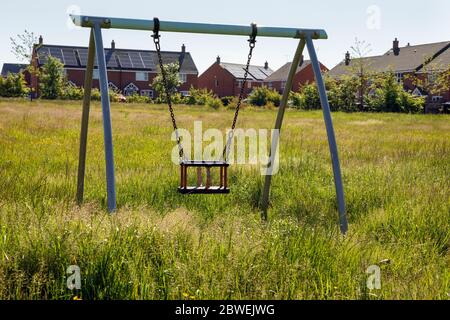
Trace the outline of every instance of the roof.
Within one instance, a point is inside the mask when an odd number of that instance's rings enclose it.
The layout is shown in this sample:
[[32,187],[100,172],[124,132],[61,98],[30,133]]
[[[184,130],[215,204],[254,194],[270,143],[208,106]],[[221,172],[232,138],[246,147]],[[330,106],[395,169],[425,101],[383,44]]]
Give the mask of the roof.
[[[267,68],[266,70],[264,66],[259,66],[249,65],[249,72],[248,79],[252,81],[261,81],[265,79],[273,73],[273,69]],[[220,63],[221,67],[231,73],[235,78],[240,79],[244,79],[246,65],[241,64],[229,63]]]
[[361,58],[355,58],[350,60],[349,66],[345,66],[345,61],[340,62],[337,66],[330,70],[329,74],[333,77],[340,77],[344,75],[352,73],[352,70],[362,62],[370,70],[374,72],[385,72],[389,71],[398,72],[407,72],[419,70],[427,60],[432,59],[441,54],[450,48],[450,41],[442,42],[418,45],[401,47],[400,52],[398,56],[394,55],[392,48],[383,55]]
[[429,70],[442,71],[447,69],[450,68],[450,48],[443,52],[430,62],[426,67]]
[[[158,59],[156,51],[121,49],[114,49],[108,48],[104,50],[108,69],[129,70],[157,71]],[[49,55],[57,58],[63,63],[66,68],[85,68],[87,63],[88,47],[48,45],[37,46],[38,60],[39,65],[43,65],[47,60]],[[162,59],[164,64],[172,63],[176,62],[180,63],[180,71],[184,73],[198,73],[197,68],[189,52],[183,52],[161,51]],[[97,66],[97,60],[95,57],[95,66]]]
[[[286,81],[292,64],[292,62],[288,62],[269,76],[265,81],[271,82],[280,81]],[[311,62],[310,60],[304,60],[298,67],[296,71],[296,73],[297,73],[305,68],[312,63]]]
[[29,66],[26,64],[20,64],[8,63],[4,63],[2,69],[1,74],[4,78],[5,77],[10,73],[15,74],[19,73],[27,68]]

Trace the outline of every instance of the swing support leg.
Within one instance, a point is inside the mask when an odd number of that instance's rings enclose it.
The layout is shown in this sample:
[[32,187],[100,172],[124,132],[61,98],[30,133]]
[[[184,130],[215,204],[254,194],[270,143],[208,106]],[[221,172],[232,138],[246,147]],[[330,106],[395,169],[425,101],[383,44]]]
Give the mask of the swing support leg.
[[[275,126],[275,130],[280,131],[282,126],[284,116],[286,107],[288,102],[289,94],[291,90],[293,84],[293,80],[297,70],[297,68],[300,63],[301,57],[305,47],[306,43],[304,39],[301,39],[296,50],[294,57],[288,76],[282,98],[278,112],[276,121]],[[272,142],[267,170],[265,178],[265,182],[263,192],[261,203],[262,211],[261,213],[263,221],[268,219],[267,213],[269,204],[270,189],[272,177],[272,172],[274,164],[275,154],[278,149],[279,139],[279,135],[272,134]]]
[[86,160],[87,141],[88,135],[89,116],[90,110],[91,90],[92,86],[95,51],[95,44],[93,30],[91,30],[90,37],[88,53],[88,59],[86,69],[84,87],[84,94],[82,116],[80,139],[79,160],[78,170],[77,187],[77,202],[79,206],[83,203],[84,193],[85,170]]
[[[281,130],[284,115],[289,93],[292,87],[292,82],[303,51],[306,45],[308,50],[316,80],[322,107],[325,122],[329,145],[333,167],[334,178],[339,211],[340,229],[343,234],[347,233],[348,227],[346,213],[344,193],[336,141],[334,131],[329,104],[323,79],[321,73],[320,65],[317,57],[311,36],[307,36],[301,40],[296,51],[286,84],[275,125],[275,129]],[[272,177],[271,172],[275,156],[272,152],[276,152],[279,141],[272,136],[272,145],[270,157],[270,161],[267,174],[265,178],[265,182],[261,204],[262,210],[262,218],[267,221],[267,213],[269,202],[270,188]]]
[[111,213],[116,210],[116,200],[115,181],[114,162],[113,143],[109,95],[108,80],[104,50],[100,23],[96,22],[93,27],[94,36],[96,47],[97,59],[98,63],[100,84],[101,97],[103,121],[105,154],[106,166],[107,197],[107,201],[108,209]]

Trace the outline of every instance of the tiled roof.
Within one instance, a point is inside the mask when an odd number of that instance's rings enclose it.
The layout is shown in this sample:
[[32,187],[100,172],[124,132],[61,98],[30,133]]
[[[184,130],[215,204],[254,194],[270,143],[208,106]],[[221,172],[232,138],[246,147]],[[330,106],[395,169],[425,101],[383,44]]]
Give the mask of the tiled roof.
[[435,43],[401,47],[400,52],[398,56],[394,55],[392,49],[387,52],[383,55],[363,58],[351,58],[349,66],[346,66],[344,60],[328,72],[333,77],[340,77],[344,75],[352,73],[353,68],[358,65],[361,60],[367,69],[376,72],[384,72],[388,71],[399,72],[406,72],[418,70],[428,59],[432,58],[441,53],[450,50],[450,41]]
[[[272,74],[273,70],[269,68],[265,69],[265,66],[258,66],[250,65],[248,79],[252,81],[262,81]],[[246,65],[241,64],[227,63],[220,63],[220,66],[232,74],[235,78],[240,79],[244,79],[245,69]]]
[[[105,55],[108,69],[142,70],[147,71],[156,71],[158,64],[157,52],[155,51],[120,49],[105,49]],[[66,67],[75,68],[85,68],[87,63],[88,48],[84,47],[65,46],[43,45],[36,49],[38,54],[38,59],[39,65],[45,64],[49,55],[58,58]],[[186,73],[198,73],[197,68],[189,52],[176,52],[162,51],[163,64],[178,62],[180,63],[180,71]],[[97,59],[95,59],[95,66],[97,66]]]
[[[286,81],[292,64],[292,62],[288,62],[269,76],[265,81],[269,82],[282,81]],[[310,64],[312,62],[309,60],[304,60],[298,67],[296,71],[296,73],[297,73],[302,70]]]
[[10,73],[16,74],[26,69],[28,65],[24,64],[18,64],[8,63],[4,63],[2,69],[1,74],[4,78],[5,77]]

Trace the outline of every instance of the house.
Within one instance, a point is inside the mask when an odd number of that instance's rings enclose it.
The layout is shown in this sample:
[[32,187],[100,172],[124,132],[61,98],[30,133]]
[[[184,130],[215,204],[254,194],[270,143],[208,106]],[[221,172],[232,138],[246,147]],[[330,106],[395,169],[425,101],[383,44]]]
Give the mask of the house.
[[[116,48],[116,44],[113,40],[110,48],[105,48],[105,54],[107,65],[109,86],[110,88],[121,92],[125,95],[137,94],[155,97],[156,95],[151,85],[154,78],[157,74],[159,69],[158,59],[156,51],[121,49]],[[88,48],[84,47],[53,45],[44,44],[41,36],[38,43],[35,47],[33,57],[33,64],[37,67],[42,67],[46,62],[49,55],[58,58],[64,65],[64,69],[70,84],[83,87],[88,53]],[[162,51],[162,59],[164,64],[178,62],[180,66],[180,78],[182,82],[179,92],[186,95],[191,86],[197,87],[198,73],[197,68],[190,53],[188,53],[184,44],[179,52]],[[93,87],[99,88],[99,75],[96,61],[95,63]],[[39,79],[35,75],[32,79],[32,85],[37,93]]]
[[[313,68],[310,60],[305,60],[302,58],[300,63],[296,71],[293,81],[292,91],[299,91],[300,87],[308,83],[313,83],[315,80]],[[285,87],[288,76],[292,63],[293,62],[288,62],[265,79],[264,83],[268,88],[272,88],[281,93],[283,92]],[[321,63],[320,62],[320,67],[323,72],[327,72],[328,68]]]
[[[198,79],[198,87],[208,89],[214,92],[218,97],[231,96],[239,96],[243,83],[246,65],[240,64],[221,62],[220,57],[217,57],[216,62],[207,69]],[[264,80],[273,73],[273,70],[269,68],[267,61],[264,66],[260,66],[250,65],[246,88],[244,88],[244,96],[247,96],[252,90],[255,87],[261,86]]]
[[[423,88],[417,88],[411,80],[411,76],[416,76],[420,79],[425,79],[432,80],[436,72],[441,71],[450,67],[450,41],[417,45],[411,45],[408,43],[405,47],[400,47],[397,37],[393,42],[392,48],[382,55],[352,59],[349,52],[346,53],[345,59],[332,69],[330,70],[329,75],[335,79],[339,79],[346,75],[354,74],[356,68],[363,67],[368,72],[380,73],[385,72],[394,72],[398,82],[402,82],[405,90],[417,95],[428,95]],[[450,100],[450,96],[450,88],[441,94],[427,97],[427,103],[442,103]]]

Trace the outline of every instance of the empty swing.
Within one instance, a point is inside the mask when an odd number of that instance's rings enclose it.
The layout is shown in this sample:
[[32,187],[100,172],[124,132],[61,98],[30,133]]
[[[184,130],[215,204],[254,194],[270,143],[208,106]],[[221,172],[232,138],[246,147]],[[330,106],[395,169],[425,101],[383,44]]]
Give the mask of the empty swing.
[[[221,160],[189,160],[185,159],[184,152],[179,135],[175,116],[172,104],[171,93],[168,86],[167,77],[163,64],[160,45],[160,23],[158,18],[154,18],[153,40],[156,48],[163,82],[164,90],[173,126],[176,136],[180,160],[180,185],[177,191],[182,194],[228,194],[230,191],[228,184],[228,172],[229,164],[227,160],[229,155],[231,145],[234,135],[235,130],[247,80],[253,51],[256,42],[257,30],[256,24],[251,24],[252,28],[252,33],[249,39],[249,52],[243,80],[235,111],[231,129],[228,136],[227,143],[223,151]],[[188,168],[196,168],[196,185],[188,185]],[[212,176],[212,169],[219,169],[219,184],[214,186]],[[203,172],[207,173],[205,178]]]

